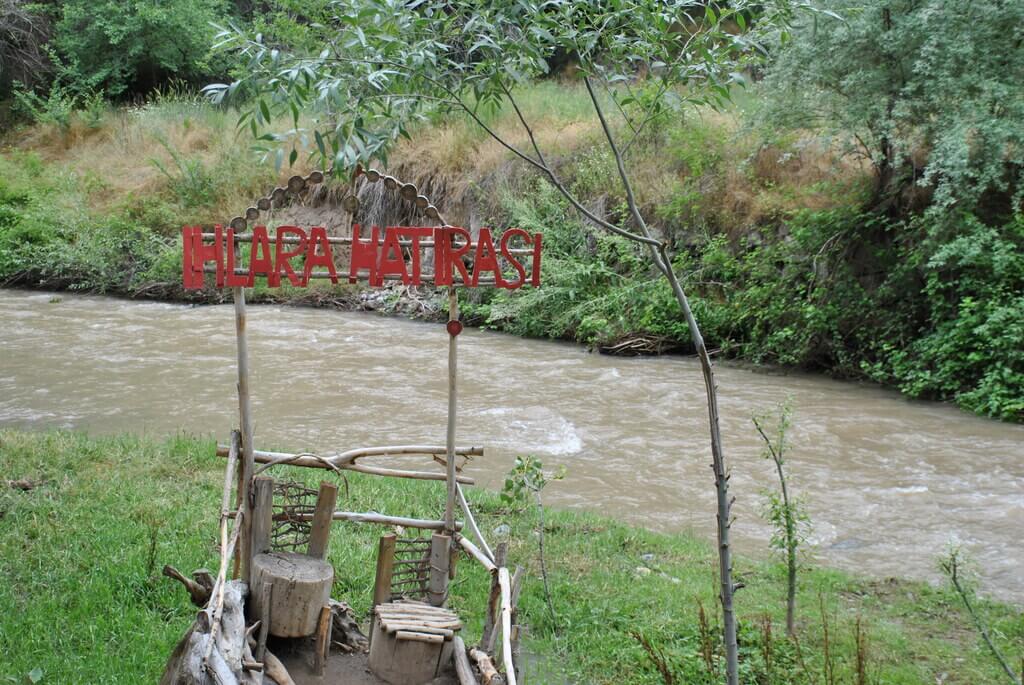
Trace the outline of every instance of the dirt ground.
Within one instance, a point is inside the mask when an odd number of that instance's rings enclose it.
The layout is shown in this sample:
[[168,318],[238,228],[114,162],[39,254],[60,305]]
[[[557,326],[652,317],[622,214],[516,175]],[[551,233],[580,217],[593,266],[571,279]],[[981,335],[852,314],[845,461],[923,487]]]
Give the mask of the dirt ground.
[[[313,673],[312,664],[312,654],[306,646],[297,645],[289,647],[280,645],[267,645],[281,660],[297,685],[388,685],[387,682],[376,677],[368,669],[368,655],[364,653],[346,654],[336,650],[332,651],[324,676],[318,676]],[[429,685],[458,685],[458,681],[453,672],[429,681]]]

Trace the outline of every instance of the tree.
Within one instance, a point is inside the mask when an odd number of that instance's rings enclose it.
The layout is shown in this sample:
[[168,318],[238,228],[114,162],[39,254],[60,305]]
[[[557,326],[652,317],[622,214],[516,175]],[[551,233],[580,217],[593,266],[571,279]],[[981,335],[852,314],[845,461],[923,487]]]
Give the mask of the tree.
[[[332,23],[324,29],[322,50],[314,56],[288,55],[235,26],[220,33],[220,46],[237,51],[247,62],[244,76],[231,84],[214,84],[206,90],[215,102],[239,95],[251,98],[239,121],[276,149],[278,162],[296,160],[304,141],[309,141],[321,163],[341,175],[374,158],[386,162],[390,146],[418,116],[461,113],[544,178],[592,224],[644,247],[655,270],[667,279],[690,333],[702,370],[707,399],[712,461],[716,493],[720,596],[728,683],[738,683],[738,656],[730,542],[731,504],[712,360],[664,241],[654,235],[638,207],[627,167],[630,144],[661,119],[683,108],[722,104],[746,63],[757,56],[762,32],[787,20],[793,7],[786,1],[713,3],[684,0],[611,0],[599,4],[580,0],[472,0],[455,4],[438,0],[353,0],[335,5]],[[618,172],[628,207],[628,220],[617,224],[587,208],[562,181],[559,169],[548,159],[516,101],[516,88],[528,80],[548,75],[549,58],[572,55]],[[529,145],[519,146],[487,125],[486,111],[504,107],[515,111]],[[293,129],[279,133],[261,133],[281,114],[291,114]],[[311,126],[300,128],[300,112],[308,116]]]
[[1019,87],[1024,78],[1024,41],[1016,28],[1024,24],[1024,3],[1001,0],[980,0],[967,6],[942,0],[866,0],[853,9],[845,0],[817,0],[816,4],[826,12],[812,13],[790,33],[780,33],[775,57],[762,89],[771,103],[766,112],[768,122],[779,127],[821,129],[850,144],[849,151],[868,158],[876,171],[876,203],[894,206],[900,191],[917,184],[933,192],[932,203],[939,210],[974,210],[988,192],[987,205],[993,206],[991,194],[1002,195],[1000,221],[1013,214],[1006,198],[1019,208],[1024,192],[1024,103]]
[[181,0],[171,3],[158,0],[137,0],[130,2],[115,0],[68,0],[61,4],[51,45],[63,61],[77,69],[81,78],[80,91],[100,90],[113,97],[147,92],[173,78],[198,84],[219,72],[208,63],[211,39],[215,32],[211,23],[225,20],[227,9],[225,1]]
[[787,637],[796,637],[795,622],[798,559],[798,548],[806,538],[809,526],[809,518],[799,498],[791,497],[785,469],[786,457],[786,434],[791,424],[792,414],[791,400],[787,399],[781,406],[773,440],[765,430],[766,417],[751,417],[756,429],[765,444],[764,458],[771,459],[775,466],[780,485],[780,493],[768,492],[765,514],[774,529],[770,542],[772,547],[781,551],[787,564],[787,601],[786,624]]

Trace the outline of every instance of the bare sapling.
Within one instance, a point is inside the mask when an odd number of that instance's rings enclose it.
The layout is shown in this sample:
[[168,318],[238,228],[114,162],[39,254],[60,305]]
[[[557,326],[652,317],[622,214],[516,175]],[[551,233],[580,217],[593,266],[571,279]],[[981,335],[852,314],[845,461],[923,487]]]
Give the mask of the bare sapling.
[[790,496],[785,466],[786,460],[786,433],[791,424],[792,408],[788,399],[780,408],[779,417],[772,436],[765,430],[765,417],[752,417],[752,421],[765,444],[764,457],[774,463],[780,486],[779,493],[767,492],[766,518],[772,523],[774,529],[770,542],[771,546],[783,554],[787,567],[787,588],[786,631],[789,638],[795,638],[795,617],[798,563],[798,550],[809,531],[809,518],[800,500]]
[[541,493],[550,482],[564,478],[564,467],[552,474],[545,474],[542,462],[533,456],[525,457],[516,457],[515,465],[506,477],[501,495],[502,500],[508,504],[521,506],[532,499],[538,515],[538,525],[537,529],[540,567],[546,601],[551,617],[554,632],[558,632],[557,618],[550,590],[544,545],[545,537],[545,513]]
[[942,570],[949,579],[953,587],[963,602],[968,613],[971,617],[991,653],[998,662],[1013,685],[1024,685],[1024,663],[1022,663],[1022,674],[1018,675],[1013,670],[1004,656],[999,650],[992,639],[991,632],[976,609],[971,600],[974,593],[970,580],[965,572],[966,561],[963,552],[958,545],[952,544],[947,553],[940,561],[940,566]]

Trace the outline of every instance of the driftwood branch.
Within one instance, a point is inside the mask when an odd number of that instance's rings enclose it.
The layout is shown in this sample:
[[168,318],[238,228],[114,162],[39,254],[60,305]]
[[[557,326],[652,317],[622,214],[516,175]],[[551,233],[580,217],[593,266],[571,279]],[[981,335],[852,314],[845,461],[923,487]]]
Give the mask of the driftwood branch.
[[[213,587],[212,581],[209,585],[204,584],[197,578],[196,580],[188,579],[174,567],[169,565],[165,565],[162,571],[163,575],[178,581],[183,585],[189,593],[193,604],[198,607],[204,607],[209,601]],[[209,578],[208,572],[203,576],[204,580]]]
[[[389,447],[361,448],[334,455],[319,455],[312,453],[289,453],[253,450],[253,456],[256,463],[265,464],[258,470],[261,472],[272,466],[287,465],[326,469],[335,471],[350,470],[375,475],[426,480],[446,480],[446,473],[396,469],[355,463],[357,459],[365,457],[383,457],[405,455],[431,455],[444,454],[447,448],[436,446],[391,446]],[[483,448],[477,447],[456,448],[456,454],[462,456],[479,456],[483,454]],[[459,475],[456,479],[458,483],[471,485],[476,482],[473,478]],[[217,456],[226,457],[230,449],[223,445],[218,445]]]

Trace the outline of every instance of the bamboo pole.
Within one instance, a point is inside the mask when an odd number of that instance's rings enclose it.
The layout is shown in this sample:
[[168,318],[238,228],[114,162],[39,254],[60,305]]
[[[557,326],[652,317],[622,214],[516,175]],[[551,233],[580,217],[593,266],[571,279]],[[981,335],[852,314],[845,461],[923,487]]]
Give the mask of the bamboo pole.
[[[446,528],[446,522],[441,520],[433,520],[399,517],[373,513],[363,513],[335,511],[332,519],[361,523],[373,523],[387,525],[394,525],[412,528],[435,530],[441,530]],[[456,521],[454,525],[456,530],[460,530],[463,526],[462,522]],[[306,520],[307,514],[292,517],[301,520]]]
[[493,562],[485,555],[483,551],[476,547],[472,542],[462,535],[456,534],[455,538],[461,547],[465,550],[474,558],[483,565],[488,572],[495,572],[497,568]]
[[[290,465],[339,471],[345,469],[375,475],[426,480],[446,480],[448,476],[444,473],[397,469],[359,464],[354,460],[362,457],[379,456],[391,456],[421,454],[434,454],[445,451],[445,447],[423,446],[392,446],[394,447],[362,448],[327,457],[309,453],[289,453],[253,450],[254,462],[265,465],[258,470],[261,472],[274,465]],[[461,447],[456,449],[456,454],[463,456],[478,456],[483,454],[483,448],[475,447]],[[475,478],[459,475],[455,478],[458,483],[469,485],[475,484]],[[224,457],[228,455],[229,448],[223,445],[218,445],[217,456]]]
[[489,560],[494,561],[495,557],[493,552],[488,545],[480,530],[470,509],[469,504],[460,485],[456,484],[456,491],[460,505],[465,516],[467,524],[479,543],[482,552],[486,555]]
[[[332,275],[328,270],[315,270],[310,272],[310,279],[335,279],[340,281],[350,278],[347,274],[340,275],[336,274]],[[479,277],[476,282],[478,286],[494,286],[498,283],[494,277]],[[434,273],[422,273],[420,277],[420,284],[434,284],[436,276]],[[403,276],[399,274],[384,274],[379,277],[385,281],[403,281]],[[213,265],[206,265],[203,269],[204,273],[216,275],[218,267]],[[249,270],[244,268],[236,268],[233,274],[237,276],[249,276]],[[467,286],[468,284],[459,277],[453,280],[454,286]],[[354,277],[359,281],[370,281],[368,274],[358,274]],[[529,285],[528,279],[523,285]]]
[[445,512],[446,531],[450,535],[454,533],[456,495],[455,440],[457,400],[457,339],[458,331],[450,324],[458,322],[458,300],[456,291],[454,287],[449,287],[448,291],[449,307],[449,342],[448,365],[448,407],[446,443],[447,498]]
[[237,386],[241,432],[242,454],[239,483],[240,511],[244,513],[241,519],[242,529],[240,535],[241,578],[249,583],[251,562],[251,503],[250,490],[254,467],[253,436],[253,428],[249,381],[249,368],[247,334],[247,318],[244,288],[236,287],[233,291],[236,331],[237,365]]

